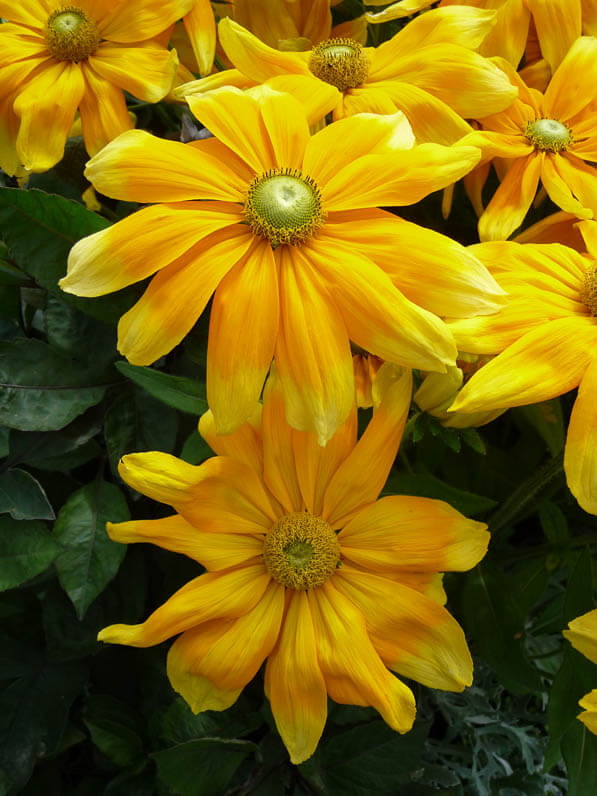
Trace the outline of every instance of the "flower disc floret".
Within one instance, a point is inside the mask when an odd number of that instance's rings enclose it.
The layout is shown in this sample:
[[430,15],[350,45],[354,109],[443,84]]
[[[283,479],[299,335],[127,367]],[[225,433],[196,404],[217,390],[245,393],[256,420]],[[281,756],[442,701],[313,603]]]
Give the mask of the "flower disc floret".
[[56,59],[77,62],[87,59],[91,55],[95,53],[100,42],[100,35],[96,25],[81,9],[74,7],[67,7],[53,12],[48,19],[45,31],[46,42],[50,52]]
[[572,141],[572,137],[570,129],[560,121],[544,118],[528,123],[525,133],[526,137],[538,150],[543,151],[559,152],[566,150]]
[[251,183],[244,206],[245,218],[255,235],[269,239],[272,245],[289,244],[297,245],[309,239],[324,223],[325,215],[323,211],[320,192],[315,182],[310,177],[304,176],[299,170],[287,169],[271,170],[256,177]]
[[369,70],[369,62],[363,47],[357,42],[351,39],[341,38],[333,38],[325,41],[316,46],[312,51],[309,62],[309,69],[318,78],[336,87],[341,91],[361,86],[367,78]]
[[265,537],[263,555],[265,564],[269,572],[274,579],[285,586],[297,590],[306,590],[323,585],[339,566],[340,558],[340,549],[336,534],[327,522],[307,512],[299,512],[284,516],[274,524]]
[[580,294],[581,301],[585,304],[592,316],[597,317],[597,264],[587,268]]

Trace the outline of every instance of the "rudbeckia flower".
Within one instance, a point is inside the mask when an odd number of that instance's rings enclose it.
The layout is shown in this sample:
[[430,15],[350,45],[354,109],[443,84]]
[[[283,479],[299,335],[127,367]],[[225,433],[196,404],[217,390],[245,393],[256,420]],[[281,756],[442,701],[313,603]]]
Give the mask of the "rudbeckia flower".
[[[207,396],[220,433],[228,433],[245,421],[260,393],[273,356],[277,363],[286,396],[289,422],[298,429],[316,431],[323,445],[346,418],[354,401],[354,380],[349,340],[395,364],[442,371],[456,353],[447,326],[432,313],[461,317],[496,310],[503,302],[501,290],[478,260],[453,241],[376,209],[378,205],[409,205],[468,171],[478,159],[478,149],[431,145],[413,146],[413,134],[402,114],[391,116],[361,115],[333,124],[310,137],[308,120],[301,106],[291,96],[260,87],[255,95],[228,88],[189,99],[192,112],[216,137],[187,144],[162,140],[139,130],[125,133],[90,160],[85,175],[102,194],[133,201],[159,202],[76,244],[70,254],[67,276],[60,283],[63,290],[85,296],[100,296],[156,273],[140,301],[120,320],[118,349],[134,364],[149,364],[170,351],[191,329],[214,292],[207,358]],[[319,118],[330,102],[329,87],[324,84],[309,98]]]
[[450,324],[459,349],[482,355],[499,354],[474,374],[462,390],[449,411],[467,412],[488,411],[536,403],[556,397],[578,387],[578,393],[571,413],[565,448],[564,466],[569,488],[584,510],[597,515],[597,416],[595,398],[597,388],[597,222],[583,221],[578,225],[587,246],[588,255],[558,244],[520,244],[512,242],[491,242],[471,247],[476,255],[483,261],[509,295],[508,304],[492,318],[461,320]]
[[[432,141],[449,145],[471,131],[463,119],[493,113],[510,105],[516,95],[516,90],[504,73],[493,64],[470,49],[476,47],[494,23],[493,12],[450,8],[435,10],[412,21],[390,40],[375,48],[365,48],[351,38],[330,38],[307,52],[281,52],[269,47],[248,31],[229,19],[223,19],[218,26],[220,43],[234,67],[230,78],[236,86],[240,77],[258,84],[276,80],[276,88],[301,97],[321,89],[322,85],[333,87],[336,99],[332,118],[337,119],[363,112],[390,114],[402,109],[407,117],[419,142]],[[185,97],[210,90],[227,76],[225,72],[221,75],[191,82],[177,89],[176,96]]]
[[124,457],[118,470],[128,484],[149,497],[172,506],[177,513],[164,519],[108,524],[109,537],[122,543],[149,542],[194,558],[208,570],[186,584],[141,624],[108,626],[97,637],[103,641],[146,648],[178,635],[168,654],[167,671],[171,684],[196,712],[229,708],[266,659],[265,687],[276,725],[293,763],[300,763],[313,754],[326,723],[327,696],[339,703],[375,707],[391,728],[403,734],[411,728],[416,714],[413,693],[392,671],[433,688],[459,692],[472,681],[472,663],[462,629],[436,597],[438,572],[468,570],[484,556],[489,538],[485,524],[469,520],[443,501],[407,496],[387,496],[377,500],[397,451],[411,399],[411,377],[387,365],[378,378],[378,401],[371,422],[357,443],[355,410],[325,449],[311,433],[293,431],[285,422],[283,397],[275,381],[267,383],[261,423],[257,418],[230,436],[215,436],[212,417],[203,416],[199,429],[218,455],[195,467],[164,453],[136,453]]
[[14,170],[15,153],[28,171],[46,171],[62,158],[66,140],[78,108],[86,147],[90,154],[94,154],[112,139],[132,126],[124,97],[123,90],[142,100],[155,103],[167,95],[175,78],[177,63],[176,54],[154,40],[177,19],[187,13],[193,4],[193,0],[77,0],[71,5],[58,0],[0,0],[0,16],[10,21],[0,25],[0,124],[3,129],[0,138],[0,165],[7,170]]
[[503,61],[502,65],[519,88],[519,96],[508,109],[500,113],[481,119],[482,130],[471,133],[464,142],[480,146],[483,150],[483,162],[496,158],[507,158],[509,166],[501,183],[479,221],[480,240],[505,240],[523,221],[534,199],[540,181],[553,202],[563,210],[585,219],[593,218],[597,211],[597,170],[587,162],[597,161],[597,112],[592,106],[597,95],[597,38],[583,37],[577,40],[553,76],[544,94],[526,86],[517,74]]
[[[570,622],[568,630],[563,631],[563,635],[571,642],[572,646],[591,661],[597,664],[597,609],[584,614]],[[579,700],[579,704],[584,710],[577,717],[592,733],[597,734],[597,689],[594,689]]]

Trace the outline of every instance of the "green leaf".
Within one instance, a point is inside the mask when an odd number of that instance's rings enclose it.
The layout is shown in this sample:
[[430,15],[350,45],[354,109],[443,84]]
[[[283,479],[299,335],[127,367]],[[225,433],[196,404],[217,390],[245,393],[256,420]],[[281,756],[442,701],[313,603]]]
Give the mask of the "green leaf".
[[33,339],[21,339],[10,342],[0,342],[0,424],[25,431],[44,431],[61,429],[83,412],[101,400],[108,385],[96,372],[82,367],[65,355],[53,349],[43,342]]
[[321,744],[313,758],[300,766],[299,770],[318,791],[335,796],[369,796],[373,794],[396,794],[399,786],[410,781],[410,775],[419,765],[421,750],[429,728],[426,723],[420,722],[410,732],[401,736],[381,721],[377,720],[338,734]]
[[463,428],[458,430],[461,437],[466,443],[470,447],[479,454],[486,455],[487,451],[484,440],[476,428]]
[[54,348],[61,350],[74,358],[96,364],[101,363],[105,365],[117,357],[116,346],[116,331],[114,327],[101,322],[81,312],[75,307],[55,295],[48,294],[44,318],[46,332],[49,344]]
[[514,408],[513,412],[514,416],[518,415],[535,430],[547,445],[551,456],[555,456],[563,449],[566,434],[559,397],[532,405]]
[[55,518],[54,512],[40,483],[26,471],[19,469],[10,469],[0,475],[0,514],[9,513],[12,518],[18,520],[51,519]]
[[57,556],[59,548],[52,536],[48,533],[44,524],[37,521],[17,521],[0,516],[0,591],[12,588],[29,580],[47,569]]
[[67,258],[71,247],[81,238],[106,228],[109,224],[106,220],[76,202],[35,189],[25,190],[10,188],[0,188],[0,236],[7,246],[10,257],[21,269],[34,278],[37,283],[48,290],[61,294],[65,300],[97,318],[114,322],[130,307],[133,299],[132,291],[120,291],[105,298],[78,298],[62,293],[57,285],[58,280],[65,275]]
[[539,518],[542,529],[548,541],[553,545],[566,546],[570,537],[567,521],[565,516],[556,504],[548,500],[544,500],[539,507]]
[[455,488],[436,477],[426,473],[402,473],[390,475],[382,494],[399,494],[414,495],[443,500],[467,516],[475,516],[488,511],[498,504],[493,499]]
[[209,711],[197,714],[193,714],[186,702],[181,698],[176,699],[165,714],[162,728],[161,737],[167,744],[177,744],[203,737],[241,738],[257,729],[265,722],[260,712],[252,711],[248,706],[243,694],[238,701],[230,708],[223,712]]
[[87,702],[84,722],[90,733],[93,742],[103,754],[119,767],[124,767],[133,765],[142,757],[143,745],[138,729],[136,716],[127,704],[109,695],[103,695],[95,694]]
[[256,745],[248,741],[233,739],[211,738],[200,738],[157,752],[153,756],[157,765],[159,778],[175,793],[181,796],[211,796],[225,792],[226,787],[243,760],[257,750]]
[[120,489],[114,485],[103,481],[94,481],[71,495],[60,511],[55,526],[54,537],[63,549],[56,561],[59,581],[75,606],[78,617],[82,619],[91,602],[101,593],[109,581],[115,576],[125,554],[126,547],[110,540],[105,529],[106,521],[119,522],[128,520],[130,516],[125,499]]
[[576,721],[565,733],[561,743],[562,752],[566,765],[568,776],[568,796],[594,796],[597,785],[597,737],[586,728],[580,721]]
[[212,450],[205,440],[201,436],[198,431],[194,430],[187,438],[183,446],[180,456],[184,461],[194,465],[198,465],[206,459],[214,455]]
[[175,376],[158,371],[148,367],[135,366],[125,362],[121,361],[116,363],[116,368],[124,375],[140,387],[162,402],[179,410],[198,416],[207,410],[208,406],[205,396],[205,387],[202,383],[183,377]]
[[563,624],[567,624],[579,616],[591,610],[595,607],[593,599],[593,587],[592,564],[590,550],[580,552],[575,563],[570,572],[563,609]]

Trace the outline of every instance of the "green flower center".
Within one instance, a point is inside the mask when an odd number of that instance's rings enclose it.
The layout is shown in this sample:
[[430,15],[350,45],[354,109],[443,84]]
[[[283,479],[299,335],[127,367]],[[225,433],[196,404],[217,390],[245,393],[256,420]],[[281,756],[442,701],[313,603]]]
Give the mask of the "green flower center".
[[572,134],[568,127],[559,121],[545,118],[528,123],[525,133],[528,140],[539,150],[544,151],[559,152],[567,149],[572,140]]
[[336,533],[325,521],[306,512],[300,512],[284,516],[270,529],[265,538],[263,555],[265,564],[272,577],[284,586],[297,590],[305,590],[319,586],[326,582],[340,564],[340,549]]
[[360,44],[352,39],[340,38],[332,38],[321,43],[312,50],[309,62],[309,69],[315,76],[328,83],[335,86],[341,91],[361,86],[366,79],[369,71],[369,63],[366,53]]
[[95,22],[89,19],[82,10],[75,7],[67,7],[53,12],[48,19],[45,30],[45,35],[47,46],[51,54],[57,59],[78,62],[86,59],[96,51],[101,39]]
[[315,231],[323,225],[325,217],[322,207],[320,192],[316,184],[311,178],[303,176],[300,171],[291,169],[279,169],[267,172],[255,178],[250,185],[244,207],[245,218],[255,235],[269,239],[273,247],[283,244],[297,245],[311,238]]
[[585,304],[592,316],[597,317],[597,264],[591,266],[586,270],[582,287],[581,286],[580,297],[581,301]]

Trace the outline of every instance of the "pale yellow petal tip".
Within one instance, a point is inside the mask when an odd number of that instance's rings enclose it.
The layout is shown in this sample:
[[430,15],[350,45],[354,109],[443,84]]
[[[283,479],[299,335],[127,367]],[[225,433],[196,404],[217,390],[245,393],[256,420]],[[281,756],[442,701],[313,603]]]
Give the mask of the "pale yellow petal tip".
[[126,522],[118,523],[106,522],[106,532],[110,539],[115,542],[123,543],[127,543],[127,540],[123,537],[125,537],[124,526],[129,526],[132,524],[130,522]]
[[135,639],[139,625],[114,624],[102,629],[97,636],[97,640],[105,643],[120,644],[125,645],[130,644],[134,644]]

